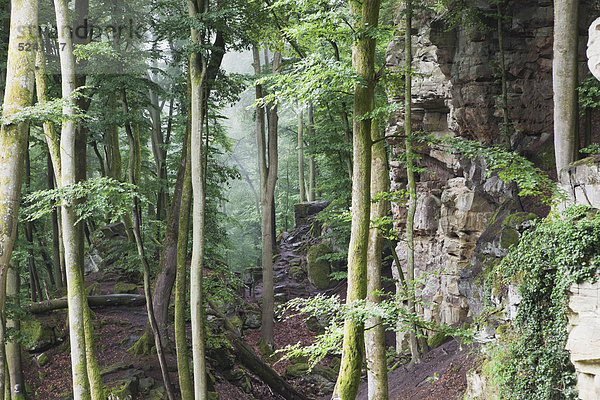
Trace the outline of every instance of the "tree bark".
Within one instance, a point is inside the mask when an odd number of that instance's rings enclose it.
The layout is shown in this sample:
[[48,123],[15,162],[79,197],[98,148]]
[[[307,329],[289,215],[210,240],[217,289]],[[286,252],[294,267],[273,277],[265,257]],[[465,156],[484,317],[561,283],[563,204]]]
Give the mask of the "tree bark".
[[[315,201],[316,197],[315,195],[316,187],[316,165],[315,158],[314,154],[311,154],[309,160],[309,182],[308,201]],[[313,107],[312,103],[309,103],[308,110],[308,135],[311,141],[311,144],[314,139],[314,122]]]
[[[187,254],[190,216],[192,197],[191,170],[191,148],[185,145],[186,149],[185,154],[186,164],[181,199],[181,203],[179,221],[179,237],[177,245],[177,272],[175,284],[175,337],[177,361],[179,381],[182,400],[194,400],[194,394],[189,365],[188,348],[186,334],[186,325],[185,321],[187,300],[186,298],[187,288]],[[189,141],[189,135],[191,131],[188,123],[187,135]]]
[[[80,265],[77,231],[75,224],[77,218],[73,204],[64,201],[62,205],[62,227],[67,279],[67,290],[69,317],[69,323],[73,384],[73,395],[76,400],[86,400],[91,399],[90,384],[87,369],[84,321],[84,314],[85,290],[83,282],[82,265]],[[54,0],[55,6],[59,43],[64,43],[60,50],[61,71],[62,79],[62,94],[65,101],[63,108],[63,114],[71,118],[63,121],[60,140],[61,154],[61,187],[73,185],[77,182],[77,169],[75,157],[76,151],[76,125],[73,119],[75,107],[75,101],[72,96],[76,89],[75,84],[75,63],[72,40],[68,32],[71,25],[68,16],[69,11],[67,0]]]
[[[355,84],[354,94],[353,151],[352,210],[351,233],[348,255],[348,285],[346,302],[350,304],[356,300],[365,299],[367,288],[367,253],[370,211],[371,147],[371,120],[363,116],[372,111],[374,102],[375,74],[375,51],[376,41],[372,36],[364,33],[359,34],[353,46],[353,66],[357,74],[362,78],[362,82]],[[341,366],[332,399],[355,399],[360,381],[364,348],[363,324],[349,319],[344,322],[344,334]],[[358,18],[357,24],[362,30],[366,26],[374,28],[378,26],[380,0],[365,0],[361,3],[350,1],[350,12]]]
[[303,133],[304,129],[303,116],[303,111],[299,103],[299,108],[297,113],[298,125],[298,139],[297,143],[298,163],[299,189],[300,202],[306,202],[307,200],[305,189],[305,182],[304,175],[305,177],[304,158],[304,142]]
[[[191,284],[190,297],[192,333],[192,346],[194,385],[195,399],[207,399],[207,383],[205,354],[204,313],[204,303],[202,286],[205,243],[205,204],[206,198],[204,181],[203,150],[204,90],[206,80],[207,60],[198,53],[191,53],[190,58],[191,104],[191,172],[193,199],[193,245],[192,252],[190,286]],[[196,1],[188,0],[188,9],[190,18],[197,19],[200,13],[205,13],[208,8],[208,0],[200,0]],[[191,42],[195,45],[202,45],[201,34],[197,29],[191,28]]]
[[[174,390],[168,373],[163,343],[155,317],[152,300],[152,295],[150,283],[150,268],[146,257],[141,234],[141,212],[138,198],[134,196],[133,203],[132,219],[133,223],[133,232],[138,253],[142,263],[143,269],[143,280],[148,319],[153,335],[158,358],[162,374],[163,382],[169,400],[175,400]],[[141,147],[138,127],[132,128],[131,123],[127,122],[125,128],[128,138],[130,150],[129,171],[129,182],[133,185],[139,185],[139,181],[141,173]],[[130,111],[128,105],[125,88],[121,90],[124,115],[128,115]]]
[[[12,398],[14,399],[25,390],[22,367],[21,352],[21,346],[19,342],[14,340],[6,343],[6,347],[7,361],[10,379],[10,390]],[[8,272],[6,289],[8,296],[15,296],[15,304],[18,308],[20,304],[18,293],[19,293],[19,275],[13,264],[11,265]],[[20,322],[18,318],[7,321],[7,327],[20,331]]]
[[[5,314],[6,282],[8,270],[17,233],[17,224],[23,174],[23,165],[27,146],[28,130],[28,124],[23,122],[3,125],[0,129],[0,394],[5,392],[6,372],[5,341],[6,337],[5,326]],[[4,94],[3,115],[6,119],[23,108],[31,105],[32,101],[34,85],[34,69],[35,61],[33,52],[18,52],[19,43],[36,43],[37,15],[37,2],[32,2],[21,0],[11,0],[11,15],[6,78],[6,86]]]
[[556,165],[557,174],[560,180],[560,171],[574,161],[578,147],[576,141],[578,120],[577,109],[577,89],[578,21],[578,0],[557,0],[554,4],[554,24],[553,61],[552,65],[553,77],[554,109],[554,138]]
[[[388,400],[388,388],[387,365],[385,337],[385,330],[381,318],[373,317],[366,322],[369,328],[365,330],[365,343],[368,377],[368,399]],[[378,293],[382,289],[381,280],[383,238],[376,227],[370,227],[369,234],[367,268],[367,306],[379,304],[381,299]],[[372,197],[380,193],[389,192],[390,186],[389,173],[387,165],[385,146],[377,122],[372,120],[371,135],[373,141],[371,165],[371,183],[370,187]],[[389,212],[389,204],[387,200],[382,199],[372,204],[370,216],[371,221],[386,217]]]
[[[145,304],[145,296],[133,294],[110,294],[108,295],[87,296],[87,300],[90,307],[97,308],[103,307],[122,306],[133,307]],[[41,314],[50,312],[56,310],[68,308],[68,300],[66,296],[61,298],[35,303],[31,303],[23,307],[33,314]]]
[[[262,107],[257,107],[256,122],[256,128],[260,182],[261,213],[262,262],[263,284],[263,293],[261,338],[269,347],[273,348],[274,291],[273,284],[273,237],[275,227],[273,221],[272,214],[274,203],[274,193],[277,177],[278,156],[277,149],[278,119],[277,106],[271,103],[266,105],[268,120],[268,136],[265,138],[265,115]],[[253,59],[255,72],[257,76],[261,74],[260,60],[258,48],[253,46]],[[279,73],[281,61],[281,53],[275,52],[273,58],[273,73]],[[262,85],[256,85],[256,100],[263,97]]]

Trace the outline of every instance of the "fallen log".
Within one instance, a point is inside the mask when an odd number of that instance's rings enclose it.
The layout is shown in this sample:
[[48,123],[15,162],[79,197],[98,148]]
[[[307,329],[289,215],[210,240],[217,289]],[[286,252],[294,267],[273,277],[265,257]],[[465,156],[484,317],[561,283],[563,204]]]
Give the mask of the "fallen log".
[[[110,294],[104,295],[87,296],[89,306],[92,308],[116,306],[139,306],[145,304],[145,296],[134,294]],[[60,309],[65,309],[68,307],[67,298],[63,297],[64,298],[53,299],[46,301],[28,304],[24,306],[25,309],[34,314],[41,314]]]
[[236,356],[241,364],[257,376],[273,390],[279,394],[287,400],[308,400],[308,398],[299,392],[288,382],[284,379],[274,370],[267,364],[262,361],[255,353],[251,347],[243,341],[237,330],[224,314],[218,310],[218,307],[211,303],[211,307],[214,314],[224,321],[226,337],[234,348]]

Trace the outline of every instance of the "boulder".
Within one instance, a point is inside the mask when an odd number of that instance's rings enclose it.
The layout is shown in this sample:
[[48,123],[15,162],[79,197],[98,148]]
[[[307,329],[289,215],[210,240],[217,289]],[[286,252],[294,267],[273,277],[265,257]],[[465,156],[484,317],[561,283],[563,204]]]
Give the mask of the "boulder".
[[138,287],[136,284],[123,282],[117,282],[115,285],[114,289],[114,293],[117,294],[137,294],[138,292]]
[[21,324],[21,330],[27,338],[25,342],[25,346],[28,351],[36,353],[44,351],[62,342],[65,336],[54,323],[46,321],[42,321],[35,319],[31,319],[27,320],[23,320]]
[[330,253],[331,253],[331,248],[325,243],[321,242],[320,244],[310,247],[307,254],[307,262],[308,278],[311,284],[320,290],[327,289],[331,284],[330,273],[331,275],[331,266],[329,261],[321,257]]
[[295,228],[297,228],[305,223],[310,216],[317,214],[327,207],[329,203],[324,201],[316,201],[314,202],[310,202],[298,203],[294,205],[294,222]]

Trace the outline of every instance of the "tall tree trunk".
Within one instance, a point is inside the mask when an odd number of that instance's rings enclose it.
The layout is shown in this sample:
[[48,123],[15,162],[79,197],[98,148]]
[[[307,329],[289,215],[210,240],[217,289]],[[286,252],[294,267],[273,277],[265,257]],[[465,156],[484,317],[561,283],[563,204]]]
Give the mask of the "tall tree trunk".
[[[367,320],[368,329],[365,330],[365,343],[368,377],[368,399],[388,400],[388,384],[385,337],[385,329],[380,318],[374,317]],[[383,238],[376,227],[371,227],[369,233],[367,268],[367,304],[378,304],[382,301],[378,292],[382,289],[381,280]],[[372,121],[371,136],[373,141],[371,165],[371,197],[389,191],[390,186],[384,142],[378,126],[377,121]],[[389,204],[387,200],[382,199],[371,205],[370,221],[386,217],[389,212]]]
[[[179,237],[177,245],[177,272],[175,286],[175,338],[179,381],[182,400],[194,400],[193,384],[191,378],[191,373],[189,367],[188,348],[186,336],[186,325],[185,321],[187,300],[186,298],[187,290],[187,254],[190,216],[192,197],[191,172],[191,150],[190,146],[185,146],[186,162],[185,173],[182,190],[179,223]],[[188,123],[187,135],[189,141],[190,130]]]
[[[375,81],[375,53],[376,39],[364,32],[359,34],[353,45],[353,66],[357,75],[361,77],[363,82],[355,84],[354,94],[353,151],[352,210],[351,233],[348,255],[348,285],[346,301],[350,305],[353,301],[365,299],[367,290],[367,253],[370,211],[371,149],[371,130],[372,120],[363,117],[373,110]],[[349,319],[344,322],[344,334],[341,366],[332,399],[355,399],[360,381],[364,349],[363,324]],[[358,18],[357,25],[361,27],[368,26],[374,28],[378,26],[380,0],[365,0],[361,3],[350,1],[351,14]]]
[[[204,93],[207,65],[206,58],[197,53],[190,54],[191,98],[191,169],[193,200],[193,241],[190,284],[191,288],[190,292],[194,386],[195,398],[200,399],[207,399],[207,382],[205,352],[204,313],[204,303],[202,286],[205,238],[205,202],[206,198],[204,182],[203,149]],[[208,0],[188,1],[188,9],[190,18],[196,19],[200,13],[205,13],[208,8]],[[191,32],[191,40],[194,45],[202,45],[201,33],[192,27]]]
[[304,129],[303,116],[303,110],[299,103],[299,108],[297,113],[298,125],[298,130],[297,134],[298,138],[297,150],[298,156],[298,163],[299,185],[299,194],[301,203],[307,201],[305,189],[305,182],[304,175],[305,177],[304,164],[304,142],[303,133]]
[[[60,237],[58,217],[58,211],[54,209],[51,215],[52,230],[53,268],[57,289],[61,289],[65,287],[65,282],[63,279],[62,258],[62,248],[60,242]],[[55,188],[55,182],[54,171],[51,160],[50,153],[47,158],[47,169],[48,189],[51,190]]]
[[[413,139],[412,124],[412,45],[411,27],[412,23],[412,0],[406,0],[405,53],[406,60],[405,91],[405,142],[406,162],[408,186],[409,197],[408,210],[406,220],[407,258],[407,283],[408,307],[409,313],[416,314],[415,297],[415,274],[414,251],[414,220],[417,199],[414,158],[415,158],[412,143]],[[411,360],[415,363],[419,361],[419,351],[416,336],[416,326],[411,326],[409,330],[409,343],[411,354]]]
[[553,77],[554,109],[554,138],[556,165],[557,172],[560,179],[560,171],[574,161],[579,146],[576,142],[578,121],[577,108],[577,67],[578,45],[578,10],[579,0],[557,0],[554,4],[554,24],[553,61],[552,65]]
[[[27,148],[28,124],[22,122],[3,125],[0,129],[0,393],[4,393],[6,380],[5,333],[5,312],[6,282],[8,270],[17,233],[17,224],[23,174],[23,165]],[[35,61],[33,52],[23,52],[18,50],[19,43],[36,43],[37,11],[37,2],[33,2],[21,0],[11,0],[11,17],[7,64],[6,83],[4,94],[3,117],[8,118],[12,115],[31,105],[32,101],[34,85],[34,71]],[[23,27],[31,28],[23,31]]]
[[[257,107],[256,123],[259,172],[260,176],[261,214],[263,293],[261,338],[268,347],[273,348],[274,302],[273,273],[273,235],[275,227],[273,222],[272,213],[274,205],[274,193],[277,177],[278,154],[277,149],[278,115],[276,105],[270,103],[266,105],[268,117],[268,136],[265,138],[265,116],[263,108]],[[253,46],[253,64],[257,77],[261,72],[260,61],[258,48]],[[275,52],[273,58],[272,70],[274,74],[279,72],[281,61],[281,53]],[[256,98],[260,100],[263,96],[262,85],[256,85]]]
[[167,178],[166,159],[167,153],[165,149],[165,142],[162,130],[161,119],[161,108],[159,102],[158,95],[155,91],[150,91],[150,96],[151,106],[149,109],[152,122],[152,128],[151,139],[152,149],[156,166],[157,181],[159,182],[159,190],[157,194],[157,203],[156,214],[157,220],[162,221],[166,218],[167,200],[167,193],[165,190],[167,183]]
[[[32,302],[42,301],[44,300],[38,272],[35,264],[34,243],[34,225],[33,221],[26,221],[24,225],[24,231],[26,240],[28,244],[27,252],[28,256],[27,258],[30,276],[31,298]],[[31,173],[29,149],[27,147],[25,158],[25,184],[26,190],[30,190],[30,185]]]
[[[21,351],[21,346],[19,342],[15,340],[6,343],[6,347],[7,361],[10,379],[10,389],[12,398],[17,400],[17,396],[25,391],[24,381],[22,368]],[[13,264],[9,269],[7,279],[6,288],[8,296],[14,296],[15,300],[14,306],[20,307],[19,295],[20,288],[19,275]],[[7,327],[20,332],[20,322],[18,317],[13,320],[7,321]]]
[[[146,257],[141,234],[141,211],[138,198],[134,196],[132,216],[134,237],[139,256],[142,262],[143,270],[144,291],[146,298],[146,305],[149,323],[153,333],[156,350],[162,374],[163,382],[169,400],[174,400],[175,396],[168,372],[162,339],[157,324],[153,308],[151,287],[150,282],[150,268]],[[137,126],[133,128],[129,122],[126,121],[125,128],[128,138],[130,150],[129,171],[129,182],[133,185],[139,185],[141,173],[141,147],[139,133]],[[129,115],[130,111],[128,105],[125,88],[121,92],[124,114]]]
[[[75,223],[77,218],[73,204],[64,201],[62,205],[62,227],[67,279],[67,295],[69,302],[68,310],[74,398],[86,400],[91,399],[90,383],[87,370],[86,349],[84,322],[85,290],[80,255],[78,233]],[[65,103],[63,107],[63,114],[70,118],[63,121],[60,140],[61,148],[61,187],[74,185],[77,179],[76,150],[76,125],[73,119],[75,107],[75,101],[72,96],[75,90],[75,63],[71,38],[68,33],[70,26],[68,4],[66,0],[54,0],[55,6],[59,43],[64,43],[60,50],[60,55],[62,82],[62,93]]]
[[[308,201],[315,201],[316,179],[316,165],[315,158],[314,154],[311,154],[309,160],[309,182]],[[313,107],[312,103],[309,103],[308,110],[308,135],[311,141],[315,140],[314,139],[314,122]]]

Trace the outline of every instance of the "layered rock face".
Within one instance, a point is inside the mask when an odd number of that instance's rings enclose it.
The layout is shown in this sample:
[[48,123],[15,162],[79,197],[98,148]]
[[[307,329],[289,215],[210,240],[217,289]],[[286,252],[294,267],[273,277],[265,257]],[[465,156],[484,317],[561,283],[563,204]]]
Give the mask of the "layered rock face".
[[594,400],[600,398],[600,283],[584,283],[572,286],[570,290],[569,310],[568,314],[569,324],[569,335],[566,349],[570,351],[570,358],[576,369],[577,375],[577,386],[579,397],[583,400]]
[[[484,29],[462,27],[451,31],[439,16],[424,15],[417,19],[413,29],[413,68],[419,75],[413,78],[414,129],[441,136],[461,136],[487,143],[510,144],[511,148],[527,156],[540,166],[549,170],[553,169],[554,153],[552,141],[552,43],[553,7],[550,1],[517,0],[509,9],[503,28],[504,47],[509,99],[510,140],[505,138],[502,124],[501,87],[498,76],[499,53],[497,23],[494,18],[484,16],[478,19]],[[416,277],[420,279],[422,300],[430,304],[424,311],[427,318],[445,324],[455,324],[476,317],[482,310],[482,284],[486,271],[505,254],[510,244],[516,243],[523,224],[534,216],[524,212],[520,201],[515,199],[515,187],[504,183],[496,176],[487,176],[484,160],[468,160],[457,154],[450,154],[444,149],[421,146],[417,187],[418,192],[415,239]],[[406,190],[406,171],[402,161],[397,161],[404,150],[399,137],[404,129],[403,113],[399,113],[389,122],[387,130],[388,142],[393,144],[391,167],[392,190]],[[400,39],[388,46],[387,65],[394,70],[404,64],[403,52],[404,44]],[[406,208],[396,206],[393,211],[397,229],[402,232],[405,224]],[[481,15],[493,15],[496,10],[480,2],[469,9]],[[399,242],[397,249],[401,264],[406,265],[406,243]],[[391,101],[401,101],[402,92],[388,94]],[[582,48],[581,66],[585,68],[585,53]],[[588,15],[583,4],[582,16]]]
[[[579,397],[583,400],[594,400],[600,398],[600,282],[575,284],[570,288],[568,308],[568,333],[567,348],[570,352],[570,358],[576,370],[577,376],[577,386]],[[600,157],[596,156],[585,159],[568,168],[561,171],[561,179],[562,185],[569,197],[568,202],[600,208]]]

